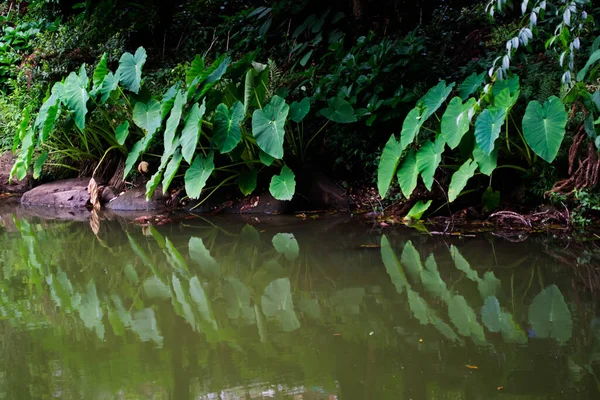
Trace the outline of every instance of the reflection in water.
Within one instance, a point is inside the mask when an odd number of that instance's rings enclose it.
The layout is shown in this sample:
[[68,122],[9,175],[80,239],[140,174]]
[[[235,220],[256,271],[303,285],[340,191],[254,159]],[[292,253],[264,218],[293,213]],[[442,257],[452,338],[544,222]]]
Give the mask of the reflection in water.
[[576,276],[544,253],[545,244],[532,241],[516,244],[485,239],[450,243],[404,231],[379,236],[354,223],[336,219],[309,221],[277,220],[252,226],[237,220],[189,222],[154,229],[114,221],[93,232],[87,223],[55,222],[15,218],[0,235],[1,280],[0,285],[0,398],[129,399],[250,398],[339,399],[466,399],[509,398],[532,399],[560,398],[583,399],[599,397],[600,319],[595,317],[595,302],[576,290]]

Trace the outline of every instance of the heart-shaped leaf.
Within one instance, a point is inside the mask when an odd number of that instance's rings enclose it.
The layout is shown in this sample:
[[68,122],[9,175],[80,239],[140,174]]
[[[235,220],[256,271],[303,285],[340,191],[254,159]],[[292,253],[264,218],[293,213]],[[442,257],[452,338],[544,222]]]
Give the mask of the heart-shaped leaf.
[[197,155],[189,169],[186,172],[184,178],[186,193],[192,199],[198,199],[208,179],[215,168],[213,159],[215,153],[211,153],[205,157],[201,154]]
[[378,190],[381,198],[385,198],[389,187],[396,171],[400,158],[402,154],[402,150],[399,142],[396,140],[395,135],[391,135],[382,153],[378,167]]
[[515,105],[518,100],[519,95],[521,91],[517,91],[511,94],[509,88],[505,88],[497,94],[494,98],[494,105],[498,108],[502,108],[507,116],[514,105]]
[[194,156],[199,138],[200,131],[200,127],[202,123],[202,119],[205,113],[206,109],[204,101],[200,107],[197,103],[193,105],[186,119],[181,135],[182,156],[190,165]]
[[275,199],[280,200],[286,201],[291,200],[295,192],[295,188],[296,184],[295,180],[295,176],[292,170],[288,166],[283,166],[280,175],[275,175],[272,177],[269,189],[271,194]]
[[531,101],[528,105],[522,121],[523,134],[527,143],[535,153],[550,164],[555,158],[565,135],[565,131],[567,120],[567,114],[563,104],[559,98],[555,96],[551,96],[543,105],[536,101]]
[[350,103],[343,99],[338,97],[328,99],[328,108],[322,109],[320,112],[321,115],[333,122],[340,123],[352,123],[357,121],[356,114],[355,116],[354,110]]
[[124,145],[129,133],[129,121],[125,121],[116,128],[115,136],[118,144],[122,146]]
[[300,328],[300,324],[295,313],[294,308],[291,291],[291,287],[289,278],[281,278],[272,282],[265,288],[264,293],[261,298],[262,309],[265,316],[269,318],[275,317],[279,320],[282,330],[286,332],[290,332]]
[[455,82],[447,86],[446,87],[446,82],[442,80],[439,84],[432,88],[419,100],[418,104],[421,104],[424,109],[423,114],[423,123],[439,109],[451,92],[453,87],[455,86]]
[[88,92],[82,83],[78,75],[72,72],[65,81],[64,88],[61,99],[63,103],[67,106],[68,110],[74,113],[74,118],[76,126],[82,131],[85,129],[85,121],[88,110],[87,107],[87,102],[89,98]]
[[44,143],[48,138],[50,133],[54,128],[58,115],[60,103],[60,99],[65,86],[60,82],[56,82],[53,87],[50,96],[42,105],[39,111],[34,124],[35,128],[39,131],[39,139],[40,143]]
[[101,87],[100,91],[101,95],[101,104],[106,103],[113,93],[117,90],[120,78],[118,70],[114,75],[112,72],[108,72],[103,81]]
[[453,175],[449,186],[448,193],[448,198],[449,202],[453,202],[464,188],[469,180],[474,174],[477,167],[477,163],[469,158]]
[[420,129],[424,121],[422,114],[421,116],[422,109],[418,107],[414,107],[407,115],[403,123],[400,138],[401,148],[404,149],[411,144],[412,144]]
[[499,137],[502,126],[505,121],[506,115],[503,109],[493,107],[485,110],[478,116],[475,125],[475,135],[476,141],[480,148],[484,153],[489,155],[494,150],[495,140]]
[[411,209],[404,218],[404,219],[411,220],[420,220],[423,214],[428,210],[432,203],[432,199],[428,201],[418,201]]
[[495,82],[492,88],[492,93],[494,97],[497,97],[500,92],[507,88],[509,89],[509,93],[512,97],[520,88],[519,75],[515,75],[508,79],[499,80]]
[[240,175],[237,181],[240,190],[244,196],[250,195],[255,189],[257,185],[257,170],[244,170]]
[[473,107],[475,106],[476,100],[472,98],[466,103],[464,105],[459,97],[454,97],[450,102],[441,120],[441,133],[450,148],[454,149],[459,145],[461,140],[465,133],[469,130]]
[[291,261],[297,259],[299,256],[299,246],[297,241],[293,234],[289,233],[278,233],[273,237],[272,242],[274,247],[277,252],[284,255],[287,259]]
[[201,74],[204,70],[204,58],[199,54],[197,54],[191,64],[186,74],[186,85],[191,85],[195,78]]
[[176,175],[179,169],[180,164],[182,160],[182,156],[181,152],[178,148],[174,153],[172,158],[166,167],[162,183],[162,189],[163,193],[167,193],[169,187],[172,181]]
[[459,91],[459,95],[464,102],[470,95],[471,95],[477,91],[481,86],[485,80],[486,73],[484,72],[478,75],[474,72],[473,74],[466,78],[464,82],[460,86]]
[[146,51],[143,47],[139,47],[134,55],[128,52],[124,53],[120,58],[119,65],[117,72],[120,76],[120,80],[125,88],[134,93],[138,94],[140,89],[142,77],[142,69],[146,61],[147,57]]
[[290,110],[289,119],[299,124],[306,116],[310,110],[310,100],[306,97],[299,102],[295,102],[297,101],[292,102],[290,106]]
[[555,285],[551,285],[540,292],[534,299],[529,308],[528,319],[537,338],[552,338],[562,343],[566,342],[571,338],[573,325],[570,311],[559,288]]
[[217,106],[213,122],[213,140],[216,146],[222,155],[231,151],[237,146],[241,139],[241,129],[240,124],[244,117],[244,109],[242,103],[238,101],[228,109],[226,105],[222,103]]
[[179,92],[179,84],[174,84],[176,85],[171,86],[163,96],[161,103],[161,117],[164,121],[168,114],[171,110],[175,102],[176,97]]
[[402,192],[405,197],[409,198],[416,187],[419,174],[419,172],[415,150],[411,149],[407,156],[404,159],[397,172],[397,178]]
[[478,165],[481,172],[486,175],[490,176],[495,169],[497,165],[498,148],[494,149],[489,155],[482,150],[477,143],[475,143],[473,153],[473,157],[475,161]]
[[435,142],[428,141],[417,153],[417,162],[418,168],[426,188],[430,191],[432,187],[435,173],[441,161],[445,145],[442,137],[439,135]]
[[478,323],[476,315],[473,309],[468,304],[463,296],[457,295],[448,302],[448,313],[452,322],[462,336],[472,337],[480,342],[485,342],[485,337],[483,327]]
[[94,71],[92,79],[93,85],[93,89],[91,93],[92,97],[95,97],[100,91],[102,87],[102,84],[109,71],[108,69],[106,53],[104,53]]
[[160,103],[156,99],[151,99],[146,103],[137,102],[134,107],[133,114],[133,120],[135,124],[145,132],[146,136],[152,136],[158,129],[162,123]]
[[266,153],[276,159],[281,159],[283,156],[283,144],[285,132],[284,127],[289,110],[289,106],[286,104],[284,99],[278,96],[273,96],[272,101],[261,110],[257,110],[253,113],[252,124],[252,133],[257,142],[258,146]]
[[272,164],[275,160],[274,158],[264,152],[265,151],[260,150],[259,154],[259,158],[262,163],[267,166],[271,166]]

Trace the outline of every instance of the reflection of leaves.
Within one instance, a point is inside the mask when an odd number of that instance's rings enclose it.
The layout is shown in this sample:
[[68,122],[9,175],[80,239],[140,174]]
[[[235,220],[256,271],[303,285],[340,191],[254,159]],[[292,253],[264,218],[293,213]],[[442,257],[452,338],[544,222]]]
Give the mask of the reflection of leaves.
[[551,285],[540,292],[534,299],[529,308],[529,321],[535,333],[537,338],[552,338],[563,343],[569,340],[572,334],[572,323],[571,314],[562,294],[556,285]]
[[420,256],[418,252],[413,245],[411,241],[408,241],[405,245],[401,257],[401,263],[406,269],[408,273],[413,281],[418,281],[420,278],[420,274],[423,268]]
[[403,293],[404,289],[411,287],[407,280],[403,269],[386,236],[384,234],[381,239],[381,255],[387,272],[396,288],[396,290],[399,294]]
[[266,317],[276,317],[279,321],[283,330],[284,331],[289,332],[300,328],[300,323],[298,320],[294,311],[294,307],[291,294],[291,287],[289,278],[281,278],[272,282],[266,287],[261,299],[262,309]]
[[365,294],[365,289],[361,287],[359,288],[349,288],[338,290],[330,299],[330,303],[334,309],[337,315],[356,315],[360,314],[360,306],[362,305]]
[[470,337],[480,342],[485,342],[485,338],[482,326],[477,321],[476,315],[472,308],[467,303],[464,297],[459,295],[456,295],[449,301],[448,310],[449,315],[452,322],[458,330],[459,334],[466,337]]
[[436,315],[430,315],[430,321],[436,328],[440,333],[448,339],[454,342],[460,341],[460,339],[451,327],[445,322]]
[[482,308],[481,313],[482,317],[482,321],[487,328],[488,328],[490,332],[500,332],[503,323],[502,318],[502,313],[498,299],[494,296],[489,296],[491,297],[487,297]]
[[103,313],[98,297],[94,280],[90,280],[86,287],[86,292],[82,297],[78,310],[82,321],[85,327],[89,329],[94,330],[100,339],[104,339],[105,328],[102,321],[103,317]]
[[223,294],[227,305],[226,309],[228,317],[232,319],[244,318],[246,320],[251,322],[255,319],[254,311],[250,305],[250,301],[251,299],[249,290],[246,285],[236,278],[228,277],[223,287]]
[[425,289],[430,293],[443,300],[450,296],[445,283],[442,279],[439,273],[433,254],[431,254],[426,261],[425,265],[425,269],[422,270],[420,275],[421,281]]
[[484,299],[490,296],[494,296],[500,294],[501,285],[501,281],[495,277],[494,272],[489,271],[484,274],[483,279],[478,280],[478,290],[482,298]]
[[192,299],[196,304],[199,312],[203,319],[210,324],[215,329],[217,328],[216,321],[214,320],[210,302],[197,276],[192,277],[190,280],[190,295]]
[[187,264],[185,260],[177,249],[169,239],[167,238],[165,241],[166,246],[164,251],[167,257],[168,262],[173,268],[182,272],[188,270]]
[[159,331],[154,311],[150,308],[146,308],[135,313],[132,321],[131,330],[137,334],[142,341],[153,341],[162,347],[163,338]]
[[479,280],[477,272],[472,269],[469,264],[456,247],[453,244],[450,249],[451,255],[457,269],[461,271],[465,274],[468,279],[476,282]]
[[321,318],[321,311],[319,303],[317,299],[302,297],[298,302],[298,309],[304,313],[304,314],[313,319],[318,320]]
[[190,305],[189,304],[180,281],[177,276],[173,274],[172,279],[172,284],[176,297],[175,295],[177,301],[181,307],[182,313],[183,318],[196,330],[196,323],[194,315]]
[[242,229],[240,233],[240,238],[244,243],[251,244],[258,244],[260,241],[260,234],[257,229],[250,225],[246,224]]
[[298,258],[299,254],[299,247],[298,243],[293,234],[287,233],[278,233],[273,237],[272,242],[274,247],[277,252],[284,255],[290,261]]
[[171,292],[168,286],[161,281],[158,277],[152,276],[144,281],[142,285],[144,292],[149,298],[154,299],[166,299],[171,297]]
[[198,264],[200,268],[203,273],[210,277],[216,277],[220,275],[220,268],[219,264],[211,255],[209,251],[205,246],[201,238],[191,237],[188,244],[189,250],[190,258]]
[[426,325],[430,323],[429,312],[429,308],[425,300],[416,292],[412,290],[408,290],[408,294],[409,306],[412,313],[415,318],[419,320],[422,325]]

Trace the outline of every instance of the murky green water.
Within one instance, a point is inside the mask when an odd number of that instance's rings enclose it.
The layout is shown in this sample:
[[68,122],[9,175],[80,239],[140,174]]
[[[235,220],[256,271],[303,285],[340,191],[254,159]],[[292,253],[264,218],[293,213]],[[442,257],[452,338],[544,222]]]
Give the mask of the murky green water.
[[390,232],[385,236],[348,218],[299,219],[194,219],[154,229],[142,228],[122,220],[102,221],[97,237],[87,222],[53,222],[31,217],[13,218],[5,213],[0,231],[0,399],[337,399],[600,399],[600,316],[595,295],[584,288],[592,282],[595,256],[593,252],[562,248],[535,238],[518,244],[492,237],[447,240],[426,237],[408,229]]

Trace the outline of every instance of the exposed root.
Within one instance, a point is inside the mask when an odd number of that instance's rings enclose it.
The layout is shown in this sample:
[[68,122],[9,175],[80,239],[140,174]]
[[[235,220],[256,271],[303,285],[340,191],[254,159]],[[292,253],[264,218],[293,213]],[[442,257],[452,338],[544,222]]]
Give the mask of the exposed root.
[[499,218],[502,224],[511,225],[505,223],[505,219],[510,219],[515,220],[528,227],[528,228],[532,228],[531,222],[530,222],[529,218],[515,212],[509,211],[501,211],[493,214],[488,218],[492,219]]

